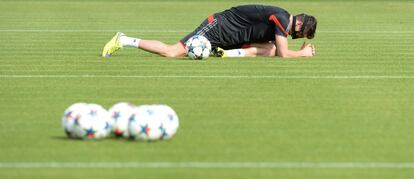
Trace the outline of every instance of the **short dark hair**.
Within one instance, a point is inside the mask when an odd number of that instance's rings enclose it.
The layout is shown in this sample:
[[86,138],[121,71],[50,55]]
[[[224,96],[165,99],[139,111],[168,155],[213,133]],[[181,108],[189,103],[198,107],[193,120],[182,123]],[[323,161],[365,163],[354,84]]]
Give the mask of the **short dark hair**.
[[303,26],[304,26],[303,35],[304,36],[309,39],[313,39],[315,34],[317,25],[317,21],[315,17],[313,16],[302,13],[303,14],[296,15],[296,18],[304,23]]

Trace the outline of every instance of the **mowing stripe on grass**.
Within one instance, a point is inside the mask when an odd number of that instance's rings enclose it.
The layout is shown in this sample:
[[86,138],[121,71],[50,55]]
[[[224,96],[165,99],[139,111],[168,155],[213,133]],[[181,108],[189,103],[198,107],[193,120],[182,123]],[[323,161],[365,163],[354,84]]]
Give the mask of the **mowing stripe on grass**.
[[244,75],[212,75],[214,76],[202,75],[197,76],[195,75],[187,75],[189,76],[181,75],[0,75],[0,78],[148,78],[184,78],[192,79],[190,78],[223,79],[370,79],[374,80],[389,79],[414,79],[414,76],[395,76],[377,75],[379,76],[371,75],[347,75],[342,76],[338,75],[338,76],[334,75],[330,76],[273,76]]
[[[51,32],[58,33],[94,33],[111,32],[115,32],[119,31],[126,32],[147,33],[187,33],[192,31],[191,29],[187,30],[161,30],[157,29],[157,30],[153,29],[143,30],[125,30],[119,29],[115,30],[111,30],[89,29],[0,29],[0,32],[28,32],[47,33]],[[352,30],[348,31],[344,30],[338,31],[334,30],[332,31],[318,31],[318,33],[333,33],[350,34],[348,33],[357,34],[361,33],[366,34],[386,34],[390,33],[395,34],[413,34],[414,32],[414,31],[396,31],[392,30],[376,31],[358,31]]]
[[12,168],[23,169],[46,168],[80,168],[78,169],[87,168],[178,168],[213,169],[217,168],[230,169],[414,169],[414,163],[409,162],[407,163],[379,162],[307,162],[0,162],[0,169],[8,169]]

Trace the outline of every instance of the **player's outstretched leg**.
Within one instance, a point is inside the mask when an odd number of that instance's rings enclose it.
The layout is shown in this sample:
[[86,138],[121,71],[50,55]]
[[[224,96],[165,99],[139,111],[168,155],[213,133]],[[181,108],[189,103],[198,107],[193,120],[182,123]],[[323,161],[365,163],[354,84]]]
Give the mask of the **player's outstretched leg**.
[[185,56],[185,50],[182,44],[178,43],[173,45],[168,45],[162,42],[155,40],[145,40],[137,38],[131,37],[126,36],[124,33],[119,32],[115,34],[115,35],[105,46],[102,53],[102,56],[108,58],[115,53],[115,52],[124,47],[130,47],[139,48],[149,52],[157,54],[161,56],[168,57],[178,57]]

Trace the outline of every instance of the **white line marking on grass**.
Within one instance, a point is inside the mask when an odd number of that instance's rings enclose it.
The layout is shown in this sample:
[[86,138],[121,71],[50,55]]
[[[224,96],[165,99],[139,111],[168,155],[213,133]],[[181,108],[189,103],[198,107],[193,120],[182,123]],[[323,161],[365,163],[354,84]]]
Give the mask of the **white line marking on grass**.
[[[187,30],[164,30],[156,29],[152,30],[150,29],[142,30],[136,29],[138,30],[130,30],[132,29],[123,30],[117,29],[119,30],[111,30],[91,29],[0,29],[0,32],[26,32],[47,33],[51,32],[58,33],[95,33],[112,32],[114,33],[119,31],[123,32],[146,33],[188,33],[194,30],[191,29]],[[318,33],[330,33],[351,34],[355,34],[359,33],[368,34],[385,34],[389,33],[396,34],[413,34],[414,32],[414,31],[401,31],[395,30],[373,31],[358,31],[352,30],[348,31],[344,30],[339,31],[333,30],[334,31],[326,30],[324,31],[318,31]]]
[[109,30],[87,29],[83,30],[69,29],[65,30],[59,29],[0,29],[0,32],[29,32],[46,33],[50,32],[61,33],[96,33],[109,32],[113,32],[113,33],[121,31],[122,32],[129,32],[148,33],[179,33],[190,32],[193,30],[187,30],[189,31],[183,30]]
[[80,168],[78,169],[87,168],[185,168],[208,169],[214,169],[218,168],[227,169],[414,169],[414,163],[409,162],[405,163],[381,162],[309,162],[0,162],[0,169],[16,168],[19,169],[48,168]]
[[338,75],[338,76],[334,75],[330,76],[311,76],[313,75],[305,76],[283,76],[285,75],[277,76],[270,76],[248,75],[215,75],[211,76],[205,75],[187,75],[189,76],[181,75],[0,75],[0,78],[145,78],[166,78],[189,79],[193,78],[197,79],[197,78],[201,79],[205,78],[206,79],[375,79],[379,79],[377,80],[384,79],[414,79],[414,76],[393,76],[377,75],[379,76],[371,75],[354,75],[356,76],[350,75],[342,76]]

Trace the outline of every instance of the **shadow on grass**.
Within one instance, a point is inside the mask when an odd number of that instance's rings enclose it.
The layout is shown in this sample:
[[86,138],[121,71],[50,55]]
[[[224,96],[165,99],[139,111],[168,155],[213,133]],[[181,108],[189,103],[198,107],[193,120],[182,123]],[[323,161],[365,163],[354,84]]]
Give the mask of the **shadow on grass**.
[[86,139],[78,138],[72,138],[62,135],[60,136],[55,136],[49,137],[53,140],[68,141],[115,141],[132,142],[137,142],[136,140],[124,138],[122,137],[110,136],[106,138],[102,139],[92,139],[84,138]]

